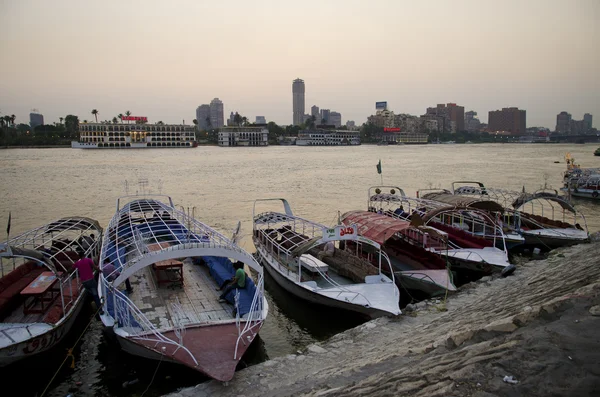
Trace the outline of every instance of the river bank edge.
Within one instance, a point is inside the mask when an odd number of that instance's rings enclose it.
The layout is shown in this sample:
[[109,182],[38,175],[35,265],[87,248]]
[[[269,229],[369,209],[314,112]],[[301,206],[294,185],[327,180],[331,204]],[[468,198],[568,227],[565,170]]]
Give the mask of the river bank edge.
[[464,396],[483,397],[506,396],[591,395],[600,389],[600,338],[596,330],[600,327],[600,267],[597,259],[600,255],[600,234],[596,233],[589,244],[555,250],[545,260],[534,260],[520,265],[514,275],[506,278],[488,277],[466,285],[446,302],[437,301],[421,302],[410,307],[399,318],[383,318],[371,321],[293,354],[276,358],[237,372],[233,380],[226,385],[212,381],[172,393],[168,397],[209,396],[342,396],[353,395],[394,396]]

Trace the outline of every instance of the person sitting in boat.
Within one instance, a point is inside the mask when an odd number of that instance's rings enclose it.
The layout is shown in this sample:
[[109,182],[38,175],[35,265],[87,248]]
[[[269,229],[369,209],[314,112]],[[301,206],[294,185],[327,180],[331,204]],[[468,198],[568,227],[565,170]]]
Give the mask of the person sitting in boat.
[[77,269],[81,281],[88,294],[91,295],[99,311],[99,314],[104,314],[100,300],[98,294],[96,281],[94,277],[94,270],[97,270],[97,266],[96,266],[91,258],[87,258],[83,250],[78,250],[77,253],[80,258],[73,266]]
[[403,218],[406,214],[402,205],[394,211],[394,214],[398,217]]
[[[105,278],[110,282],[114,281],[120,274],[120,272],[111,262],[110,258],[105,258],[104,263],[102,268],[102,272]],[[130,283],[129,279],[125,279],[126,290],[129,294],[133,292],[133,289]]]
[[325,245],[323,250],[319,252],[318,253],[317,255],[318,259],[322,261],[325,257],[333,257],[335,252],[335,246],[333,241],[328,241]]
[[229,283],[230,284],[225,284],[223,293],[219,297],[219,302],[222,303],[226,302],[225,297],[229,292],[235,289],[241,289],[245,288],[246,284],[246,276],[245,272],[243,268],[244,264],[240,261],[238,261],[232,265],[236,269],[235,274],[233,278]]

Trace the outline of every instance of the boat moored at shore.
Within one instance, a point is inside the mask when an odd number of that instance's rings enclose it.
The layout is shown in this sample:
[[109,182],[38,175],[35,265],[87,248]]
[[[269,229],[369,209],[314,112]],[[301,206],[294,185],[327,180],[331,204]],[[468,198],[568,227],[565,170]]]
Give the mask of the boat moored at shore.
[[79,250],[97,262],[103,230],[95,220],[79,217],[69,217],[60,219],[17,236],[0,245],[0,366],[4,366],[26,358],[33,357],[56,346],[70,331],[85,302],[86,293],[74,264],[79,258]]
[[[251,255],[235,244],[235,238],[231,240],[186,213],[176,210],[170,196],[124,196],[117,200],[117,212],[110,222],[102,244],[101,265],[103,272],[100,279],[99,291],[106,303],[105,314],[101,316],[104,325],[112,329],[124,351],[139,356],[182,364],[220,381],[229,381],[244,353],[257,335],[267,315],[268,307],[264,294],[262,268]],[[247,265],[255,276],[254,280],[246,274],[243,285],[221,293],[217,291],[231,281],[236,273],[232,260]],[[122,291],[118,288],[130,278],[134,291]]]
[[[253,213],[253,241],[262,264],[275,281],[290,293],[304,300],[318,304],[361,314],[373,318],[383,316],[400,314],[398,289],[394,282],[394,278],[389,259],[378,243],[358,235],[356,227],[349,225],[339,225],[332,228],[295,216],[286,199],[264,199],[255,201]],[[257,204],[275,200],[282,202],[285,212],[281,213],[272,211],[256,213]],[[367,253],[378,263],[378,267],[372,266],[370,262],[362,257],[362,252]],[[385,275],[383,269],[386,269],[390,277]]]

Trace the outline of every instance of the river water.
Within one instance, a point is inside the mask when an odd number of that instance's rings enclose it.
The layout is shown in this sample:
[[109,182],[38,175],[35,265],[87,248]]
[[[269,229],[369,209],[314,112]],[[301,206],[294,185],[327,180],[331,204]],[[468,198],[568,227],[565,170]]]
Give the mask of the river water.
[[[254,199],[279,197],[286,198],[297,215],[329,225],[336,224],[338,213],[354,209],[366,209],[368,187],[382,183],[375,166],[381,159],[383,184],[399,186],[410,196],[422,188],[448,188],[453,180],[476,180],[493,187],[532,191],[545,186],[560,187],[565,153],[570,152],[583,167],[600,167],[600,157],[592,156],[597,145],[529,144],[468,144],[456,145],[325,147],[280,146],[261,148],[235,148],[201,147],[192,149],[120,150],[14,149],[0,151],[0,225],[6,225],[9,210],[12,214],[11,236],[64,216],[86,216],[97,219],[104,228],[114,213],[117,196],[143,191],[170,195],[176,204],[190,209],[194,207],[196,218],[230,236],[238,221],[242,221],[242,246],[250,252],[255,252],[250,239]],[[83,314],[76,329],[61,346],[42,358],[0,370],[1,385],[18,384],[22,387],[16,395],[27,396],[41,393],[65,357],[65,348],[74,344],[85,327],[90,324],[75,352],[75,369],[69,368],[70,359],[47,391],[49,396],[125,396],[138,395],[155,396],[203,381],[194,371],[177,366],[140,359],[121,352],[115,342],[102,331],[101,322],[92,319],[89,312]],[[266,277],[266,288],[271,311],[258,340],[244,359],[243,366],[290,353],[358,324],[358,320],[296,300]],[[600,230],[600,205],[587,201],[575,201],[576,207],[585,215],[590,232]],[[142,188],[138,184],[139,179],[148,179],[148,185]]]

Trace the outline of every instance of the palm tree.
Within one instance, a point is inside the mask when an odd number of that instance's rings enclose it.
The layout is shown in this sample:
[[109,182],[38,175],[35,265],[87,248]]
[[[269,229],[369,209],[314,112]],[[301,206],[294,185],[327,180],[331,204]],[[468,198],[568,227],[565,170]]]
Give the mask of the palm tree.
[[88,123],[88,120],[83,120],[83,123]]
[[233,119],[234,123],[236,123],[238,127],[240,126],[243,120],[242,116],[237,112],[236,112]]
[[63,117],[59,117],[60,124],[64,124],[63,123],[64,118]]
[[[129,110],[125,112],[125,114],[128,118],[131,114],[131,113]],[[128,119],[128,123],[129,125],[129,121]]]
[[117,117],[121,120],[121,124],[122,122],[122,120],[124,116],[121,112]]
[[91,112],[91,115],[92,113],[95,117],[96,124],[98,122],[97,119],[98,111],[95,109],[94,108]]
[[118,120],[117,117],[113,117],[112,121],[115,125],[116,124]]
[[11,123],[14,128],[16,116],[13,113],[10,117]]
[[245,117],[242,117],[242,125],[247,126],[249,124],[248,121],[247,117],[243,116]]

